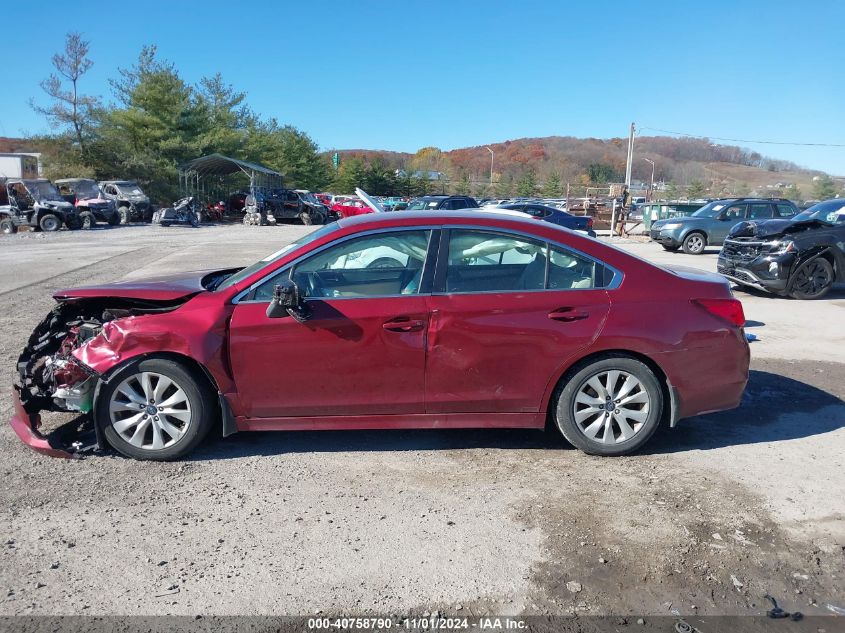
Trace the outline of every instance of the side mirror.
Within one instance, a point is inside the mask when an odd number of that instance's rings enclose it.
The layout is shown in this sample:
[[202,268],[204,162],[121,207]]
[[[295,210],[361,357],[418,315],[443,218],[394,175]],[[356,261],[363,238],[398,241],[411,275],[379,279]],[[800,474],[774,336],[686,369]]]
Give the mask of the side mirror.
[[303,300],[298,286],[292,281],[286,280],[275,286],[273,298],[267,309],[266,314],[268,318],[280,318],[289,315],[299,322],[303,322],[311,317],[310,310],[307,305]]

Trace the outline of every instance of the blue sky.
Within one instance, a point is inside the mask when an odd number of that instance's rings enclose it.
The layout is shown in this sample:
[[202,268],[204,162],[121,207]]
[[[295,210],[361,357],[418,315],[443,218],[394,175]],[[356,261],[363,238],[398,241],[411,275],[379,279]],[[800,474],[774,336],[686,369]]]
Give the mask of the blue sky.
[[[0,135],[12,136],[46,130],[45,122],[28,107],[29,96],[40,97],[39,81],[51,72],[50,56],[61,48],[66,31],[79,30],[90,42],[94,67],[84,79],[83,91],[111,98],[106,80],[134,62],[143,43],[156,43],[161,57],[173,62],[189,82],[220,71],[228,82],[247,93],[251,108],[308,132],[322,148],[365,148],[413,151],[427,144],[449,149],[528,136],[566,135],[599,137],[626,136],[628,123],[686,133],[745,139],[845,144],[845,4],[839,0],[824,2],[741,1],[671,2],[398,1],[222,2],[211,0],[200,3],[150,0],[143,2],[39,2],[36,14],[31,4],[15,1],[4,8],[5,87],[0,100]],[[845,176],[845,148],[744,145],[766,154]]]

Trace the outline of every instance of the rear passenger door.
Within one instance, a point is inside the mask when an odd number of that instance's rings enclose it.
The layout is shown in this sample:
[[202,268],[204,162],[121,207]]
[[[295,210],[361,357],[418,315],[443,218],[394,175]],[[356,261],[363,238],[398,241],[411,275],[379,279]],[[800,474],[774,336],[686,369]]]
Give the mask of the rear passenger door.
[[[510,232],[455,228],[444,232],[440,245],[434,292],[430,299],[431,314],[425,384],[427,413],[493,413],[526,414],[540,412],[544,390],[559,368],[592,342],[598,334],[610,307],[606,287],[614,278],[614,273],[601,263],[557,245]],[[511,426],[521,426],[536,420],[532,417],[515,418]]]

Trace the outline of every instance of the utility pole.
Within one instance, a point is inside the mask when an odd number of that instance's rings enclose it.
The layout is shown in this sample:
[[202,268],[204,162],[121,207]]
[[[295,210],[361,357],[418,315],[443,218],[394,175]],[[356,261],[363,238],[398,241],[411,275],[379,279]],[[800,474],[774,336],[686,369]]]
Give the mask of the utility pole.
[[633,156],[633,152],[635,128],[635,124],[633,121],[630,126],[629,142],[628,147],[628,152],[626,166],[625,184],[627,185],[630,191],[631,181],[631,177]]
[[648,188],[647,202],[651,202],[651,199],[653,194],[653,190],[655,170],[655,162],[647,158],[643,157],[643,159],[650,164],[652,168],[649,189]]
[[[490,178],[490,187],[492,188],[493,184],[494,162],[494,152],[490,147],[486,146],[485,147],[491,154]],[[492,195],[492,191],[491,194],[489,195]]]

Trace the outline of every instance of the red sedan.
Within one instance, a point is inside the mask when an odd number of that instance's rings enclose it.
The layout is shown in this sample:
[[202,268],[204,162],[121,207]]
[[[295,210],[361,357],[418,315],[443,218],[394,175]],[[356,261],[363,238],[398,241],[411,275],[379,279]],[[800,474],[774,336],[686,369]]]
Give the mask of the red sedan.
[[351,199],[336,203],[331,206],[332,211],[339,215],[340,218],[344,218],[373,213],[373,209],[363,201],[358,199]]
[[19,361],[20,383],[15,389],[14,431],[33,449],[67,456],[69,449],[38,432],[40,410],[92,412],[98,443],[137,459],[174,459],[188,454],[206,434],[259,430],[436,428],[544,428],[550,420],[572,444],[592,454],[625,455],[642,446],[662,423],[672,427],[682,418],[738,406],[747,381],[749,358],[742,308],[722,277],[689,269],[665,270],[590,238],[547,223],[492,213],[439,212],[366,215],[326,225],[249,267],[60,291],[56,308],[35,330]]

